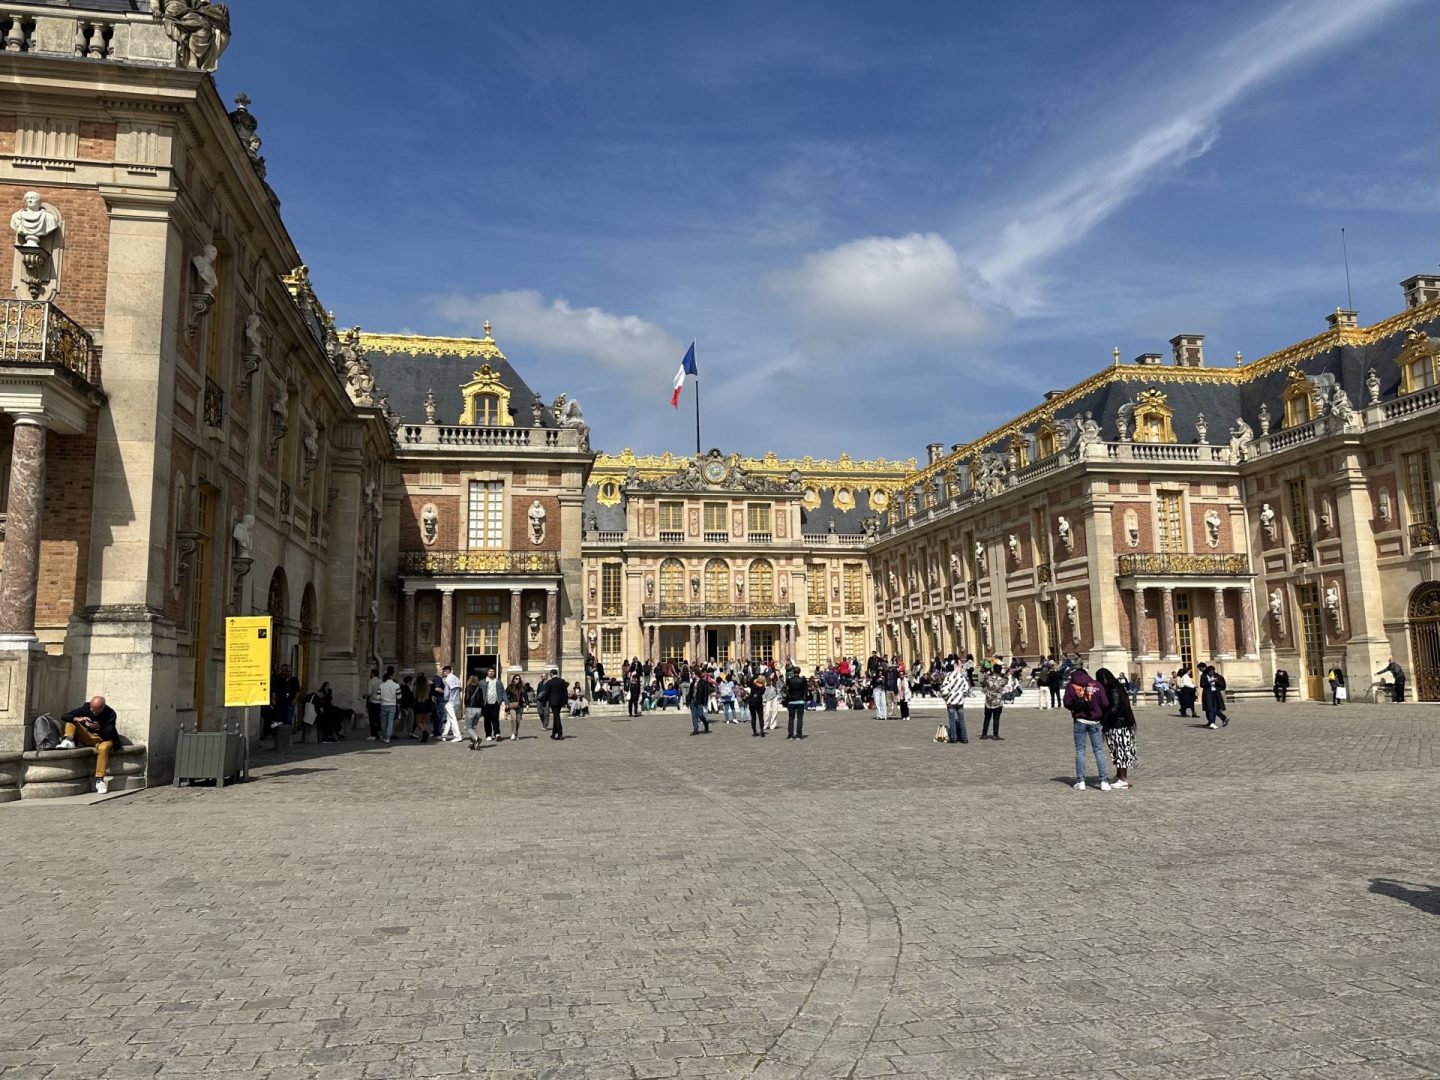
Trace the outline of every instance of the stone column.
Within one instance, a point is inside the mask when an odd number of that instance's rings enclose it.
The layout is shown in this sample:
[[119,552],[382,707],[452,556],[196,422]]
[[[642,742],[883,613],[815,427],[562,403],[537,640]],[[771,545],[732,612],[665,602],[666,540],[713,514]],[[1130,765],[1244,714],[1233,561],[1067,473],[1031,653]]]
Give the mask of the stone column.
[[507,637],[508,667],[517,668],[523,666],[522,656],[523,642],[523,614],[522,589],[512,587],[511,593],[510,618]]
[[454,587],[442,587],[441,592],[440,635],[440,665],[454,664],[453,652],[454,644],[453,624],[454,620]]
[[546,637],[548,662],[550,666],[560,669],[559,642],[559,616],[558,589],[552,588],[547,590],[546,597]]
[[1176,647],[1177,636],[1176,632],[1173,587],[1162,587],[1162,609],[1160,625],[1161,651],[1163,658],[1169,660],[1180,660]]
[[1147,636],[1145,591],[1143,587],[1137,587],[1132,590],[1134,621],[1134,640],[1136,657],[1145,655],[1150,651]]
[[22,413],[14,417],[14,439],[5,536],[3,581],[0,585],[0,649],[26,649],[39,646],[34,631],[38,577],[41,514],[44,485],[46,429],[41,417]]
[[1214,623],[1212,631],[1212,645],[1218,658],[1233,658],[1233,645],[1230,641],[1231,635],[1226,624],[1225,588],[1216,586],[1213,590]]
[[414,670],[416,659],[416,615],[417,600],[416,593],[413,589],[406,587],[403,597],[403,635],[402,664],[406,669]]
[[1247,586],[1239,590],[1241,603],[1241,633],[1243,654],[1245,658],[1258,658],[1258,631],[1256,623],[1254,597],[1251,587]]

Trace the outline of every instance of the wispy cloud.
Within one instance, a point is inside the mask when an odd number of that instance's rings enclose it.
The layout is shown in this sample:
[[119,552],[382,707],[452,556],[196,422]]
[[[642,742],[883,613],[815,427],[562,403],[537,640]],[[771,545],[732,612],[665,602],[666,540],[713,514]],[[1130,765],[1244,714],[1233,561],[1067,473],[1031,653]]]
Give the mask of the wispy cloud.
[[1204,55],[1195,55],[1168,85],[1148,87],[1149,112],[1136,115],[1132,102],[1117,102],[1110,113],[1093,116],[1085,154],[1072,161],[1046,163],[1050,174],[1064,177],[999,212],[989,233],[958,252],[949,239],[935,233],[867,237],[812,254],[791,270],[772,276],[772,288],[795,303],[800,320],[808,325],[818,316],[850,324],[858,320],[899,341],[966,343],[996,320],[997,305],[1021,316],[1044,310],[1044,268],[1049,259],[1081,242],[1100,224],[1150,186],[1208,152],[1218,139],[1222,114],[1249,91],[1293,67],[1348,42],[1416,0],[1315,0],[1288,3]]
[[478,333],[487,319],[493,324],[497,335],[504,341],[563,356],[586,357],[622,374],[652,373],[667,360],[676,360],[684,351],[679,341],[654,323],[635,315],[618,315],[597,307],[576,307],[563,297],[547,300],[535,290],[513,290],[480,295],[453,295],[437,299],[433,305],[440,315],[464,333]]

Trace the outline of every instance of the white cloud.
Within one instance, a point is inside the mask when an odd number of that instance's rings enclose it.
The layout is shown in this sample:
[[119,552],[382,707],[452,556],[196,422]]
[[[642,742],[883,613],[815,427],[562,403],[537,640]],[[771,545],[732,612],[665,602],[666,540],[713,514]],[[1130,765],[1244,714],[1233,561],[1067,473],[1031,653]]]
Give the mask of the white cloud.
[[984,333],[994,319],[979,295],[980,280],[962,261],[947,239],[935,233],[913,233],[898,237],[868,237],[807,256],[798,267],[771,275],[770,286],[793,305],[812,333],[819,331],[830,337],[882,337],[939,342],[973,339]]
[[439,298],[434,304],[440,315],[468,333],[478,333],[486,319],[493,324],[494,332],[503,347],[514,344],[545,351],[586,357],[619,372],[652,374],[669,362],[678,363],[686,346],[656,324],[635,315],[616,315],[598,307],[574,307],[568,300],[558,297],[548,302],[535,290],[513,290],[476,296],[456,295]]
[[963,343],[982,335],[1008,314],[1031,315],[1043,308],[1043,271],[1046,260],[1083,240],[1098,225],[1150,185],[1210,150],[1219,136],[1219,119],[1226,108],[1260,83],[1321,52],[1352,42],[1371,25],[1418,0],[1308,0],[1284,4],[1256,25],[1222,43],[1208,55],[1193,55],[1169,85],[1150,88],[1150,113],[1134,118],[1132,101],[1118,103],[1112,115],[1094,116],[1079,160],[1047,163],[1047,175],[1064,177],[998,214],[991,235],[962,256],[945,237],[932,232],[858,239],[808,256],[797,267],[771,275],[771,287],[794,304],[801,321],[847,333],[873,331],[899,341]]

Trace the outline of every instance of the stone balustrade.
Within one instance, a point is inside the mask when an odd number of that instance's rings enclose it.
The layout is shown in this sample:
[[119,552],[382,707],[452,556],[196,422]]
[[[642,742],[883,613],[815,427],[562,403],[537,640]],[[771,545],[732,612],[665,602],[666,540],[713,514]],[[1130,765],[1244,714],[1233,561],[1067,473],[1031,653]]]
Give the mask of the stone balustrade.
[[580,428],[553,428],[422,424],[401,426],[399,437],[400,445],[403,452],[418,451],[447,452],[457,448],[469,449],[524,450],[528,452],[543,451],[570,453],[586,452]]

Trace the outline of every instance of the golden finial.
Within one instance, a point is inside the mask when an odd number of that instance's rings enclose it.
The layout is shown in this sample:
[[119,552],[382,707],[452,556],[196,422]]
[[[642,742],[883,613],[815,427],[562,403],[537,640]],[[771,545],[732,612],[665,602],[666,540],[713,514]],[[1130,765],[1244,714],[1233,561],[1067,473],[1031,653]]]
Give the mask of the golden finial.
[[1112,351],[1113,361],[1114,366],[1119,366],[1120,362],[1120,351],[1117,345]]
[[1244,361],[1242,351],[1237,350],[1234,356],[1236,366],[1242,366]]
[[487,318],[483,325],[484,336],[485,340],[493,340],[492,333],[492,325]]

